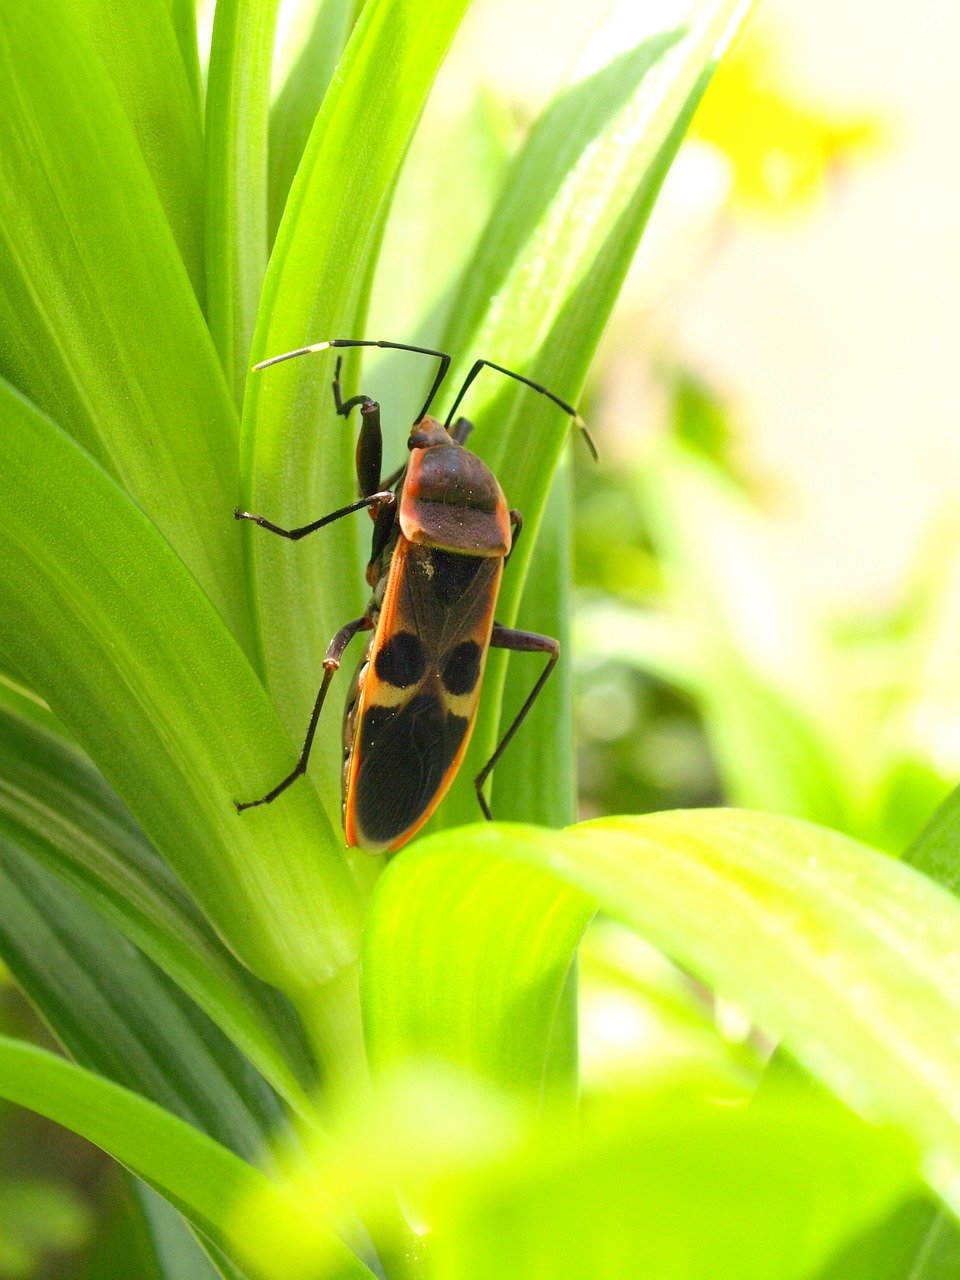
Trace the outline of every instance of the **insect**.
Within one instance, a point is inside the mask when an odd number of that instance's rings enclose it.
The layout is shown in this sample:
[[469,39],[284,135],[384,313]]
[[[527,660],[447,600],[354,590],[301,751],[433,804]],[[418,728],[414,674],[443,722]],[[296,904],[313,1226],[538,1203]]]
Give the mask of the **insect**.
[[428,413],[450,367],[451,356],[431,349],[384,341],[336,339],[308,345],[260,362],[255,369],[331,348],[380,347],[438,358],[438,372],[408,438],[409,460],[396,473],[381,479],[382,439],[379,403],[363,394],[343,400],[340,382],[342,356],[337,359],[332,388],[337,414],[345,418],[358,406],[362,418],[355,457],[360,499],[302,527],[285,529],[262,516],[238,509],[234,515],[294,542],[364,507],[373,518],[372,550],[365,577],[373,592],[364,614],[343,626],[331,640],[323,661],[324,672],[300,755],[292,772],[259,799],[235,803],[238,812],[273,801],[305,772],[329,685],[353,636],[373,631],[347,697],[343,726],[342,816],[347,845],[377,852],[397,850],[421,828],[443,798],[463,761],[475,721],[486,655],[491,647],[547,655],[547,664],[474,783],[483,816],[492,817],[482,785],[526,716],[559,659],[559,643],[549,636],[502,627],[494,619],[501,577],[523,527],[521,512],[509,509],[498,480],[480,458],[464,446],[473,424],[454,416],[470,386],[485,366],[516,380],[550,399],[576,421],[595,459],[595,448],[577,411],[541,385],[485,359],[474,362],[443,424]]

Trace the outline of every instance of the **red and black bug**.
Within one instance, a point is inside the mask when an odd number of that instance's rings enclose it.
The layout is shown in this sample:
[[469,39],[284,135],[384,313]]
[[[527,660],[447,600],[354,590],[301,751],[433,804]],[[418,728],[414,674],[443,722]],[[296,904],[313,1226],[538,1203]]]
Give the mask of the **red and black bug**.
[[337,339],[306,346],[259,363],[257,370],[288,359],[333,348],[381,347],[434,356],[441,364],[408,440],[409,462],[394,475],[381,479],[382,441],[379,403],[364,395],[341,399],[339,357],[332,386],[337,413],[345,418],[358,406],[362,416],[356,458],[360,500],[299,528],[285,530],[262,516],[237,509],[235,516],[295,541],[350,513],[367,507],[374,519],[372,549],[366,577],[373,593],[364,614],[341,628],[330,643],[323,662],[324,674],[298,761],[292,772],[258,800],[236,803],[238,811],[273,801],[305,771],[327,690],[351,639],[360,631],[373,630],[347,700],[343,728],[343,821],[347,844],[376,852],[397,850],[428,820],[453,781],[467,748],[475,721],[485,660],[490,647],[547,654],[546,666],[474,783],[483,815],[492,817],[481,788],[530,709],[559,658],[559,643],[552,637],[501,627],[494,617],[501,577],[523,526],[520,512],[509,509],[497,478],[465,445],[472,423],[453,416],[481,369],[488,366],[548,397],[577,422],[595,458],[595,449],[576,410],[539,384],[487,360],[478,360],[469,372],[444,423],[427,415],[449,369],[450,355],[430,349],[389,342]]

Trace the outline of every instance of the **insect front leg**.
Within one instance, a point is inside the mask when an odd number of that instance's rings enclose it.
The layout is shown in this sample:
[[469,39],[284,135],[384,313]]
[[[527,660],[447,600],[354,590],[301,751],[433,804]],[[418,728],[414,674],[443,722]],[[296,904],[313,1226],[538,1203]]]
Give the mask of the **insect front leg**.
[[482,789],[486,780],[529,712],[559,659],[560,653],[560,642],[550,636],[506,628],[494,623],[489,646],[517,652],[537,652],[549,655],[547,663],[526,699],[489,759],[475,778],[476,794],[482,811],[486,820],[492,820],[492,814]]
[[372,620],[367,614],[360,618],[352,621],[338,631],[328,646],[323,662],[324,676],[318,692],[306,735],[297,763],[291,773],[259,799],[245,802],[233,801],[238,812],[264,804],[269,804],[301,776],[305,773],[322,709],[331,680],[339,667],[344,653],[350,641],[359,631],[370,630],[373,626]]
[[359,490],[363,496],[371,495],[378,490],[388,488],[380,482],[382,459],[382,434],[379,403],[367,395],[359,394],[344,401],[342,397],[340,379],[343,357],[337,357],[332,388],[337,415],[347,418],[352,409],[359,406],[361,413],[361,425],[356,448],[356,468]]
[[395,494],[387,489],[370,494],[307,525],[292,529],[281,527],[263,516],[248,512],[239,508],[235,509],[234,518],[238,520],[248,520],[273,533],[290,540],[296,541],[321,528],[343,517],[366,507],[392,506],[395,501]]

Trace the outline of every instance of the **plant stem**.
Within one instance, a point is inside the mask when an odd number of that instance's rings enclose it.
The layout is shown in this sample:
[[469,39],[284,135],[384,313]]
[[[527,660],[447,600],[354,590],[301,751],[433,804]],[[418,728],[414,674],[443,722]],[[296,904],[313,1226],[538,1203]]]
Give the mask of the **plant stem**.
[[[372,1089],[362,1027],[359,991],[359,964],[344,969],[325,986],[304,993],[297,1003],[319,1064],[329,1137],[337,1144],[340,1117],[364,1107],[371,1097]],[[364,1223],[388,1280],[423,1280],[427,1273],[427,1256],[423,1240],[411,1227],[395,1195],[388,1192],[379,1200],[374,1218]]]

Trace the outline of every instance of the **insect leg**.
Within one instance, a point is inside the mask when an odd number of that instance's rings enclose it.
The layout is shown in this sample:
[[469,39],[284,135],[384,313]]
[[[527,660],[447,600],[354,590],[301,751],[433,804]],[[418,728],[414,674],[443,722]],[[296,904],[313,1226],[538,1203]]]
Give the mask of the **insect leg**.
[[523,528],[523,517],[520,511],[515,509],[511,509],[509,515],[512,533],[510,548],[505,559],[504,563],[507,564],[515,549]]
[[341,393],[340,376],[342,365],[342,357],[337,358],[332,388],[337,415],[347,418],[353,408],[359,406],[361,411],[361,425],[358,437],[355,456],[357,477],[360,493],[365,496],[391,486],[379,483],[382,460],[382,437],[379,402],[361,393],[344,401]]
[[492,815],[482,790],[484,783],[530,710],[559,659],[560,647],[557,640],[549,636],[506,628],[494,623],[490,642],[490,646],[517,652],[538,652],[548,654],[548,661],[528,696],[489,759],[475,778],[475,785],[478,801],[486,820],[492,820]]
[[339,667],[345,650],[351,639],[361,630],[371,630],[373,623],[369,616],[365,615],[341,627],[330,643],[323,661],[324,675],[315,703],[304,742],[296,765],[292,772],[261,798],[247,802],[233,801],[238,812],[264,804],[269,804],[305,772],[321,712],[330,682]]
[[476,361],[467,375],[448,414],[444,425],[449,428],[453,416],[476,377],[484,367],[489,367],[519,382],[545,396],[571,416],[579,429],[595,461],[598,457],[596,449],[583,420],[578,411],[545,387],[518,373],[485,359]]
[[426,414],[444,379],[451,363],[451,356],[444,352],[414,345],[375,340],[334,339],[312,344],[286,352],[262,361],[253,366],[255,372],[277,363],[308,354],[335,348],[371,347],[404,351],[436,357],[440,362],[439,369],[423,406],[415,421],[419,422]]
[[247,512],[237,508],[234,513],[235,520],[248,520],[274,533],[290,540],[296,541],[321,528],[343,517],[366,507],[392,505],[395,501],[395,494],[390,491],[381,491],[369,495],[343,508],[337,510],[307,525],[293,529],[285,529],[262,516]]

